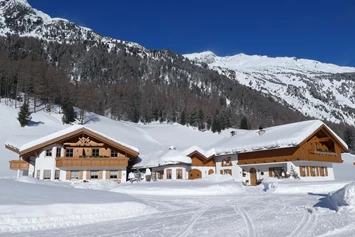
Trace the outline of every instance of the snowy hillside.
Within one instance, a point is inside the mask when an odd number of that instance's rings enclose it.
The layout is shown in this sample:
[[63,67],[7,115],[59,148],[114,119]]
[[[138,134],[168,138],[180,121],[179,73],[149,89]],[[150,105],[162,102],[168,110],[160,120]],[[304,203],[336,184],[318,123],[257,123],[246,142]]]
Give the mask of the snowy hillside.
[[[116,121],[90,112],[86,117],[86,126],[129,145],[137,147],[140,153],[139,157],[141,160],[138,166],[145,167],[157,162],[165,153],[169,151],[169,147],[174,146],[180,153],[185,150],[194,146],[204,149],[210,149],[213,145],[220,144],[227,144],[227,141],[232,142],[225,138],[230,136],[230,129],[225,130],[220,134],[213,133],[208,131],[202,132],[190,127],[183,126],[178,124],[156,123],[146,125],[127,122]],[[14,109],[14,104],[5,105],[4,98],[0,104],[0,151],[3,155],[0,161],[0,177],[15,176],[16,172],[9,169],[9,160],[19,159],[16,154],[6,149],[4,145],[6,143],[16,144],[19,146],[36,139],[63,129],[71,125],[63,125],[61,119],[62,115],[55,109],[49,113],[43,110],[32,114],[32,118],[31,125],[21,128],[17,119],[18,109]],[[350,180],[355,179],[355,165],[352,164],[355,160],[355,156],[348,154],[343,154],[344,164],[334,164],[335,175],[336,179],[343,180]],[[240,130],[232,129],[240,135],[244,134],[246,130]]]
[[215,70],[224,75],[237,80],[241,83],[263,93],[272,95],[279,102],[287,105],[305,115],[334,122],[344,122],[348,124],[354,124],[355,120],[355,80],[347,78],[346,73],[355,73],[355,68],[351,67],[343,67],[332,64],[323,63],[313,60],[292,58],[288,57],[280,57],[272,58],[265,56],[239,54],[232,56],[220,57],[211,52],[204,52],[183,55],[195,62],[207,64],[210,68]]
[[[194,145],[204,147],[208,146],[217,141],[225,136],[229,136],[228,131],[220,135],[210,132],[201,132],[196,129],[191,128],[177,124],[163,124],[155,123],[147,125],[116,121],[108,118],[91,113],[86,118],[86,126],[106,135],[130,145],[137,147],[140,153],[139,157],[142,159],[141,165],[145,166],[150,160],[159,158],[158,154],[161,154],[168,151],[170,146],[174,146],[178,149],[186,149]],[[16,172],[9,170],[9,160],[19,159],[16,154],[6,149],[4,145],[7,142],[14,144],[22,145],[28,142],[46,135],[53,133],[69,126],[70,125],[63,125],[61,119],[62,115],[55,111],[50,113],[43,111],[32,114],[32,120],[31,125],[21,128],[17,119],[18,110],[11,106],[5,105],[4,98],[0,104],[0,153],[4,155],[0,158],[0,177],[7,176],[13,176]]]

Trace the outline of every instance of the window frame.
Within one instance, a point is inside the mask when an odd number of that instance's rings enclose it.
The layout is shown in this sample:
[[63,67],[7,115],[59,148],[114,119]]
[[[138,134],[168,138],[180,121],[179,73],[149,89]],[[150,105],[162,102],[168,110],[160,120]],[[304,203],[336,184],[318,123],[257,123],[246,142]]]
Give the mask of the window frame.
[[[51,178],[51,170],[44,170],[43,173],[43,180],[50,180]],[[49,172],[49,177],[48,175]],[[47,177],[46,175],[47,173]]]
[[[109,175],[110,173],[110,179],[118,179],[118,171],[110,170],[109,173],[110,171]],[[112,174],[112,172],[115,172],[115,175]],[[117,177],[114,177],[115,176]]]
[[[79,180],[79,170],[72,170],[70,173],[70,180]],[[77,176],[76,177],[72,175],[75,173],[77,173]]]
[[47,149],[45,152],[45,156],[48,157],[52,157],[52,149]]
[[[60,180],[60,170],[55,170],[54,180],[55,179],[56,180]],[[57,175],[58,173],[58,177]]]
[[92,148],[92,152],[91,156],[94,157],[99,157],[100,155],[100,149],[98,148]]
[[67,149],[66,150],[66,157],[73,157],[74,153],[74,149],[70,148],[69,148]]
[[118,151],[116,150],[111,150],[111,157],[118,157]]
[[59,157],[61,157],[61,149],[63,148],[56,148],[56,155],[57,159]]
[[[99,178],[99,171],[97,170],[93,170],[91,171],[90,172],[90,180],[98,180]],[[96,173],[97,171],[97,175],[93,175],[93,173]]]
[[183,169],[176,169],[176,179],[183,179]]
[[166,169],[166,179],[172,179],[172,169]]

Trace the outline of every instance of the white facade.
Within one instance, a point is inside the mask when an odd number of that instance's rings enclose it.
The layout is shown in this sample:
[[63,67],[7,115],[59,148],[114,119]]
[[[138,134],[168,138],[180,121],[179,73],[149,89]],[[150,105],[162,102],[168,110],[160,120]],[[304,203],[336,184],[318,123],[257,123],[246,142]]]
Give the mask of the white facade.
[[[190,165],[178,164],[174,165],[168,165],[156,167],[151,168],[152,172],[152,174],[155,174],[157,179],[159,179],[159,173],[163,173],[163,179],[180,180],[178,179],[184,180],[188,179],[188,172],[190,169]],[[182,170],[182,178],[178,177],[178,170]],[[168,175],[171,170],[171,177],[168,177]]]

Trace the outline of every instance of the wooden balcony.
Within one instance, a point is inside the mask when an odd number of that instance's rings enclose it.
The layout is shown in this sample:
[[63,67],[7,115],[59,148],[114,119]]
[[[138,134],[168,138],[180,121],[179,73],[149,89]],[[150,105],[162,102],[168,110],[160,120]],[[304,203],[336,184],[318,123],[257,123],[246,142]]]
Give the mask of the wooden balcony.
[[29,168],[29,163],[27,161],[21,160],[13,160],[9,161],[10,165],[10,169],[13,170],[28,170]]
[[126,167],[128,164],[128,159],[126,158],[76,158],[65,157],[61,158],[56,158],[56,167],[109,167],[122,166]]

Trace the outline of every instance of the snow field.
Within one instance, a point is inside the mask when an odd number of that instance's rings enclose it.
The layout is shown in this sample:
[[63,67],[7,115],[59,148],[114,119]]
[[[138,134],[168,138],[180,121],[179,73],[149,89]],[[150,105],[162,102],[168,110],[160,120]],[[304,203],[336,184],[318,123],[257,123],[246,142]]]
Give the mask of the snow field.
[[105,221],[130,218],[150,214],[158,211],[148,205],[143,201],[124,194],[110,192],[91,190],[76,189],[65,183],[45,181],[40,181],[26,177],[19,180],[0,180],[0,186],[2,190],[0,197],[0,232],[18,232],[57,228],[101,222]]

